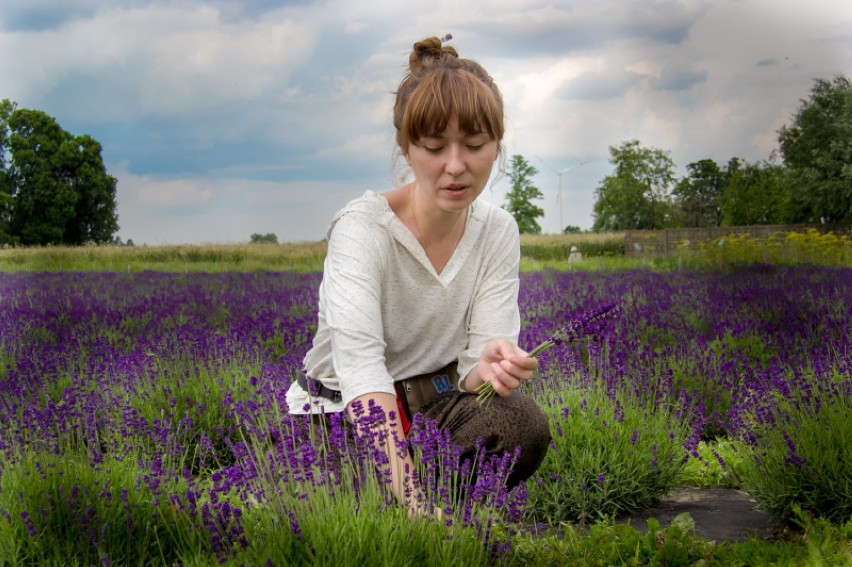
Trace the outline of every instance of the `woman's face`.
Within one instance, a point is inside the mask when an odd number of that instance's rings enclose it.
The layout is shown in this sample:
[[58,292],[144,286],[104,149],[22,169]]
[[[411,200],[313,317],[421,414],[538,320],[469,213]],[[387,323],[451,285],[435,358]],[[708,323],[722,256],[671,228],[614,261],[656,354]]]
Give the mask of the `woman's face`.
[[461,212],[477,198],[486,185],[499,152],[498,142],[485,133],[460,132],[457,119],[452,119],[442,133],[424,137],[410,144],[405,158],[411,168],[418,186],[423,196],[429,198],[441,209],[448,212]]

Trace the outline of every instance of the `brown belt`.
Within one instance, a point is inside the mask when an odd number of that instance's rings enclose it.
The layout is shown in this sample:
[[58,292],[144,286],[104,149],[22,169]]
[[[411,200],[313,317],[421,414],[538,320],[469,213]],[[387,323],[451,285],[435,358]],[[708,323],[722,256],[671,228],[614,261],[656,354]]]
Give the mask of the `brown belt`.
[[404,402],[412,415],[418,412],[421,408],[440,394],[456,390],[459,377],[457,369],[457,364],[455,361],[436,371],[411,377],[398,382],[397,392],[404,395]]
[[[403,405],[411,415],[418,412],[426,404],[442,393],[456,390],[459,377],[457,370],[457,364],[455,361],[436,371],[415,376],[405,379],[396,383],[397,395],[402,399]],[[341,401],[341,392],[326,387],[318,381],[307,378],[300,372],[297,378],[300,386],[311,394],[323,397],[337,402]]]

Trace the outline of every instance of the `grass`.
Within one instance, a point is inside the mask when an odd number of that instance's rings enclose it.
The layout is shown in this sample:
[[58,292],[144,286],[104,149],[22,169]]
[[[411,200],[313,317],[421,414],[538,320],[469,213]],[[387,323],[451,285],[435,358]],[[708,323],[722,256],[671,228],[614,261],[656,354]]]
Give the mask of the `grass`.
[[275,244],[220,244],[141,246],[89,246],[77,247],[55,246],[0,249],[0,271],[96,271],[129,272],[153,271],[176,272],[275,271],[288,270],[306,272],[321,270],[326,250],[325,241]]

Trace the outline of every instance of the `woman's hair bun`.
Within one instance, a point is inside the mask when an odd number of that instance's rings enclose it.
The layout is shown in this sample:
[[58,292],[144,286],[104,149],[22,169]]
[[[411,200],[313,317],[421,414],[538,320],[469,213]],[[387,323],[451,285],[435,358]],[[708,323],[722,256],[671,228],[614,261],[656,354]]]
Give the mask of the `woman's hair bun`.
[[412,72],[434,60],[438,60],[444,57],[458,58],[458,52],[451,46],[443,45],[443,39],[449,40],[453,37],[449,33],[444,38],[432,37],[424,39],[415,43],[412,51],[409,57],[409,67]]

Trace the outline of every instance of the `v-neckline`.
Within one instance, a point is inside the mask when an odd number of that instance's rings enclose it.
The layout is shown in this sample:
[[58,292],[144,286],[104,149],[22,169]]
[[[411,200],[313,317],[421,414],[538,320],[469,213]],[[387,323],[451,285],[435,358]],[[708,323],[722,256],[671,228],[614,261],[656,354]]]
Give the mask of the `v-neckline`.
[[465,225],[463,233],[446,264],[439,273],[428,257],[424,248],[411,230],[393,211],[385,197],[379,196],[384,200],[387,212],[391,217],[391,224],[395,238],[416,258],[422,266],[446,288],[453,281],[460,271],[469,255],[477,231],[475,227],[475,203],[469,205],[465,221]]

